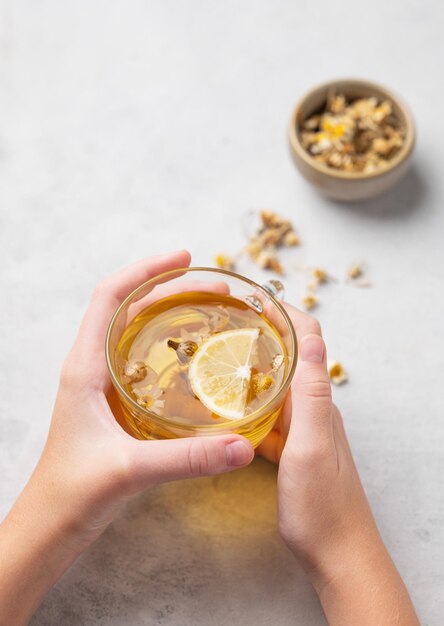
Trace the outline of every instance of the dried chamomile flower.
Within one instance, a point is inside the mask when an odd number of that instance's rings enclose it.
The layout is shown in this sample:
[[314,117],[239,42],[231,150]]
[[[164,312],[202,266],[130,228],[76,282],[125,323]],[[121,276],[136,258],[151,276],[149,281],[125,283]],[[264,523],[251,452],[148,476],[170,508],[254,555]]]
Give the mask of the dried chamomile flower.
[[309,118],[303,122],[303,126],[304,130],[317,130],[319,126],[320,122],[320,116],[318,115],[313,115],[313,116]]
[[162,388],[158,384],[158,376],[156,372],[150,368],[148,368],[148,373],[144,380],[144,384],[132,387],[132,391],[137,398],[137,402],[140,406],[160,415],[164,407],[164,400],[161,398],[164,392]]
[[272,362],[272,370],[276,372],[281,368],[285,360],[285,358],[283,354],[277,354],[273,357]]
[[144,408],[149,410],[159,415],[161,415],[165,402],[163,399],[160,399],[163,393],[161,389],[147,386],[142,388],[134,389],[134,392],[137,397],[137,403]]
[[380,124],[386,121],[389,116],[392,115],[392,105],[390,101],[386,100],[387,101],[383,101],[378,107],[377,105],[373,112],[373,117],[374,121]]
[[265,374],[260,372],[253,375],[251,379],[251,385],[253,393],[257,396],[264,392],[269,390],[275,382],[273,377],[269,374]]
[[141,361],[137,361],[135,362],[127,362],[124,369],[124,378],[126,383],[136,383],[144,380],[148,372],[148,368],[145,362]]
[[317,306],[319,301],[318,300],[314,294],[310,293],[307,293],[302,296],[302,304],[305,310],[309,311],[313,309]]
[[275,253],[269,250],[264,249],[260,252],[256,258],[258,265],[264,269],[269,269],[274,271],[280,275],[284,275],[284,271]]
[[292,230],[288,231],[284,237],[283,242],[286,247],[291,247],[295,246],[300,245],[300,239],[296,233]]
[[362,263],[357,263],[359,264],[354,264],[348,269],[347,274],[347,278],[350,280],[355,280],[363,276],[364,271],[364,267]]
[[318,284],[322,284],[328,282],[329,278],[329,276],[326,271],[318,267],[314,267],[316,268],[312,268],[311,273],[314,278]]
[[328,366],[328,372],[330,379],[334,384],[339,385],[347,381],[348,377],[346,372],[340,362],[336,361],[328,361],[327,368]]
[[197,350],[198,346],[196,342],[192,341],[183,341],[179,342],[173,339],[169,339],[167,342],[168,347],[174,349],[179,362],[183,365],[188,364],[194,354]]
[[[259,211],[249,211],[242,216],[243,229],[248,239],[245,251],[253,261],[257,263],[261,268],[272,270],[279,274],[284,274],[284,270],[277,255],[278,249],[282,247],[292,247],[300,244],[300,240],[291,222],[283,218],[275,212],[267,210]],[[215,258],[216,265],[224,269],[234,269],[234,258],[219,253]]]
[[262,242],[258,240],[254,239],[247,243],[246,250],[246,251],[253,260],[256,260],[260,253],[262,252],[263,248]]
[[251,234],[247,243],[246,250],[249,255],[258,265],[264,269],[270,269],[281,275],[285,272],[276,254],[279,247],[290,247],[299,245],[300,241],[290,221],[284,219],[276,213],[268,210],[262,210],[260,213],[260,222],[256,231]]
[[215,255],[215,263],[218,268],[231,271],[235,269],[235,263],[234,258],[228,255],[222,253]]
[[286,230],[291,230],[291,222],[284,220],[276,213],[272,211],[266,210],[261,210],[260,214],[262,222],[262,227],[265,229],[279,229],[284,226]]
[[341,93],[340,95],[334,94],[330,94],[327,104],[327,110],[333,113],[338,114],[342,113],[345,109],[347,103],[345,98]]

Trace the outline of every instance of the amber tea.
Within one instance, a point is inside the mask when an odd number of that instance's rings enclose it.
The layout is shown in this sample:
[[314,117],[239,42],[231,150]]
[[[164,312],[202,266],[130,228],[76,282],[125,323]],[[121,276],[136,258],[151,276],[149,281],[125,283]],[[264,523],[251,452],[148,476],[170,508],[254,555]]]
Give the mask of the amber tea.
[[132,429],[141,438],[156,438],[184,436],[184,429],[193,429],[189,434],[208,434],[208,426],[218,425],[222,434],[226,425],[230,425],[229,432],[239,432],[257,444],[271,428],[280,409],[272,400],[280,390],[288,370],[289,358],[283,341],[278,331],[262,312],[256,310],[245,300],[228,295],[204,291],[191,291],[174,294],[148,304],[128,325],[117,344],[116,375],[126,393],[143,411],[138,411],[127,402],[123,401],[125,416]]

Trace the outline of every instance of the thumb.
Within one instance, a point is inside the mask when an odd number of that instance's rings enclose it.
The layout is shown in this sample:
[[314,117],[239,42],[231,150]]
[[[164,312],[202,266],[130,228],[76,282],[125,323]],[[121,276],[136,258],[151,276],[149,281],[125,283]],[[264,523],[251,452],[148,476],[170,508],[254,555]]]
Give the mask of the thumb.
[[289,436],[299,445],[309,450],[317,449],[321,443],[327,443],[333,440],[332,409],[332,398],[331,387],[326,364],[326,350],[324,342],[321,336],[317,334],[309,334],[304,336],[299,345],[298,363],[292,389],[292,405],[295,416],[291,423]]
[[254,457],[253,447],[248,440],[240,436],[216,436],[212,437],[200,437],[145,441],[133,440],[132,444],[131,463],[132,483],[139,489],[143,489],[155,484],[181,479],[218,474],[234,470],[249,464]]

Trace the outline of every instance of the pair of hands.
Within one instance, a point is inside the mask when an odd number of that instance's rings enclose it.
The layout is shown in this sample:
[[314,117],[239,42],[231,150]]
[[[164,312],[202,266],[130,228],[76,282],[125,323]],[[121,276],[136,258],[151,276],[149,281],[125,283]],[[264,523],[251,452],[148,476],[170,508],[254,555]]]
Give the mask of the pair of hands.
[[[232,435],[159,441],[139,441],[127,434],[116,421],[113,409],[115,400],[108,375],[104,354],[105,334],[114,311],[127,295],[143,282],[162,272],[190,265],[190,254],[183,251],[142,260],[104,281],[95,290],[75,343],[64,365],[47,443],[32,477],[0,529],[0,545],[14,541],[16,549],[5,546],[3,568],[27,572],[18,585],[0,588],[6,619],[0,614],[0,624],[24,624],[48,590],[63,572],[105,529],[122,503],[137,492],[166,481],[221,473],[245,466],[252,461],[254,454],[251,444],[241,436]],[[301,564],[318,592],[331,624],[370,624],[368,608],[354,610],[350,622],[342,610],[356,590],[348,578],[359,572],[368,572],[369,582],[374,588],[373,570],[385,566],[389,588],[401,594],[405,605],[408,596],[380,539],[354,464],[339,412],[333,404],[326,364],[326,352],[318,322],[287,304],[287,310],[296,329],[299,347],[298,364],[294,380],[278,424],[258,450],[260,454],[279,464],[278,485],[279,523],[282,537]],[[17,605],[20,613],[18,618],[6,613],[11,602],[17,617]],[[345,598],[338,612],[338,594]],[[383,622],[416,624],[417,621],[391,622]]]
[[[58,499],[64,500],[71,493],[75,503],[75,524],[81,531],[78,538],[81,548],[94,540],[112,519],[115,509],[128,497],[153,485],[172,480],[223,473],[249,464],[255,455],[251,444],[241,436],[232,435],[158,441],[139,441],[123,431],[115,420],[114,397],[104,357],[105,334],[112,315],[123,299],[141,283],[162,272],[189,265],[190,258],[186,251],[147,259],[106,280],[97,287],[80,329],[76,342],[64,365],[48,441],[36,473],[42,476],[42,483],[49,483],[51,476],[57,475]],[[287,310],[297,331],[299,346],[299,363],[291,391],[278,424],[258,451],[279,465],[279,518],[284,539],[307,560],[307,567],[313,569],[325,557],[324,538],[331,535],[333,518],[339,534],[345,534],[344,523],[350,516],[350,509],[364,509],[371,519],[357,474],[354,468],[339,413],[332,404],[330,383],[327,372],[325,348],[317,321],[287,305]],[[321,501],[324,514],[319,516],[318,508]],[[293,420],[293,405],[298,412]]]

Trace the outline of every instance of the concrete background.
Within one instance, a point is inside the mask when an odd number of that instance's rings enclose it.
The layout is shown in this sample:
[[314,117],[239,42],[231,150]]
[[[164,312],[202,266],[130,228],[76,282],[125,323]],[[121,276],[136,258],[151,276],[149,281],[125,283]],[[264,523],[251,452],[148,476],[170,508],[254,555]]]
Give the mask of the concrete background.
[[[192,251],[195,263],[210,264],[216,251],[236,251],[244,243],[239,217],[247,208],[272,208],[293,219],[304,245],[284,256],[288,298],[297,304],[306,279],[294,269],[300,263],[321,265],[341,278],[350,262],[366,258],[374,288],[358,290],[341,283],[324,288],[319,314],[331,356],[339,358],[349,370],[350,384],[335,391],[369,498],[386,542],[411,592],[424,625],[441,625],[443,612],[444,466],[443,330],[444,228],[442,149],[444,144],[442,67],[444,5],[437,0],[353,2],[251,0],[244,2],[118,1],[0,0],[0,244],[2,305],[0,309],[0,437],[1,515],[7,512],[32,470],[45,440],[60,367],[96,281],[143,255],[185,246]],[[315,596],[277,534],[275,507],[275,468],[261,459],[247,469],[228,476],[160,487],[135,499],[90,551],[66,574],[34,617],[33,625],[188,625],[325,624]],[[294,102],[313,84],[337,76],[364,76],[400,91],[413,110],[420,131],[413,170],[397,189],[379,200],[351,206],[325,201],[298,176],[287,151],[286,127]],[[261,281],[262,273],[244,261],[239,270]]]

